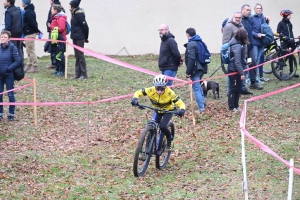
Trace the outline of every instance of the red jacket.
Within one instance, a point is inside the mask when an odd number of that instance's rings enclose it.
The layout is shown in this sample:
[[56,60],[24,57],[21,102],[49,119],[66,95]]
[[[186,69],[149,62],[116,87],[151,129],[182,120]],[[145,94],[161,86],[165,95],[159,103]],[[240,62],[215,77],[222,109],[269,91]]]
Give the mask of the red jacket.
[[52,31],[55,27],[59,27],[58,28],[59,33],[63,36],[64,40],[68,39],[66,37],[66,29],[67,17],[65,13],[63,12],[61,12],[53,16],[52,17],[51,27],[50,28],[52,33]]

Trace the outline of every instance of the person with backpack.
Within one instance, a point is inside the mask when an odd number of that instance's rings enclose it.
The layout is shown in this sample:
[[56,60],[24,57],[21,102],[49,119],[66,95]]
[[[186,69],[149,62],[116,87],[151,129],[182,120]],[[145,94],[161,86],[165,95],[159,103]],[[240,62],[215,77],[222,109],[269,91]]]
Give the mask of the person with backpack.
[[186,47],[185,55],[186,73],[186,78],[191,81],[193,81],[193,83],[192,87],[196,101],[198,106],[198,110],[194,112],[199,113],[206,111],[205,110],[205,100],[203,91],[200,82],[201,78],[202,79],[203,75],[207,73],[208,68],[207,64],[202,64],[197,60],[199,50],[198,47],[198,42],[202,42],[202,40],[200,36],[196,34],[196,30],[193,28],[189,28],[186,30],[186,34],[188,41],[189,42],[185,45]]
[[[49,38],[51,38],[51,30],[49,26],[48,27],[49,22],[51,25],[52,19],[52,5],[57,4],[57,5],[61,5],[61,2],[58,0],[49,0],[50,5],[50,9],[47,16],[46,27],[47,27],[47,31],[49,34]],[[56,61],[55,57],[50,56],[51,60],[51,64],[46,67],[48,69],[55,69],[56,67]],[[63,8],[63,12],[65,12],[64,10]]]
[[[89,42],[88,38],[89,34],[89,27],[86,21],[85,17],[85,13],[83,9],[79,7],[80,1],[82,0],[73,0],[68,4],[70,4],[70,8],[72,17],[71,20],[71,36],[70,36],[73,41],[73,44],[83,48],[84,47],[84,43],[88,43]],[[85,57],[83,52],[74,48],[74,52],[76,60],[75,67],[75,76],[73,76],[73,79],[82,80],[88,79]]]
[[233,38],[229,42],[232,47],[231,48],[229,53],[232,54],[230,62],[228,66],[228,73],[232,73],[236,72],[238,73],[230,76],[229,75],[230,85],[230,91],[228,95],[228,102],[229,110],[230,110],[235,112],[243,110],[239,107],[239,95],[242,89],[242,81],[245,80],[245,75],[243,70],[244,70],[246,64],[246,60],[244,50],[245,52],[244,45],[250,44],[249,43],[247,35],[247,31],[244,29],[239,29],[235,34]]
[[[61,5],[55,4],[53,4],[51,9],[52,15],[51,23],[48,23],[48,27],[50,28],[51,32],[51,39],[54,40],[61,40],[65,41],[66,39],[66,28],[67,18],[66,14],[62,11],[62,9]],[[65,59],[64,55],[65,49],[65,45],[60,42],[53,42],[52,40],[51,47],[51,57],[55,59],[56,70],[53,74],[53,75],[58,76],[64,76],[65,74]]]
[[[15,6],[15,0],[4,0],[4,7],[6,8],[5,15],[5,26],[4,30],[10,31],[11,33],[11,37],[14,38],[21,38],[22,36],[22,19],[21,10],[20,8]],[[18,48],[19,48],[20,44],[20,40],[12,40],[11,42]]]
[[[183,62],[176,42],[174,38],[176,37],[169,31],[169,26],[166,24],[161,24],[158,30],[161,41],[159,56],[158,63],[159,68],[163,75],[169,76],[175,78],[178,70],[178,68],[182,63]],[[167,84],[168,86],[172,86],[173,82],[173,80],[169,80]]]
[[[240,29],[244,29],[244,27],[242,23],[241,24],[242,17],[242,13],[240,12],[234,12],[232,19],[228,19],[226,23],[225,24],[225,19],[222,23],[222,27],[224,24],[222,39],[222,46],[229,43],[229,42],[233,37],[236,32]],[[242,83],[242,89],[241,94],[254,94],[248,90],[246,86],[246,82],[244,80]],[[228,76],[227,78],[227,94],[229,94],[230,90],[230,84]]]
[[[15,6],[15,0],[4,0],[5,13],[4,22],[5,20],[5,25],[4,30],[10,31],[12,39],[13,38],[21,38],[22,36],[22,12],[20,8]],[[22,63],[24,62],[24,58],[23,51],[22,42],[19,40],[11,40],[12,43],[17,47],[20,58],[21,56]]]
[[[282,16],[282,20],[278,23],[277,30],[278,35],[279,33],[281,43],[281,47],[282,49],[286,49],[291,48],[291,52],[295,51],[296,45],[294,41],[293,26],[290,20],[291,18],[291,14],[293,14],[294,13],[290,10],[286,9],[285,10],[281,10],[280,15]],[[290,71],[291,74],[293,71],[293,61],[291,58],[289,61]],[[287,51],[282,51],[282,55],[280,56],[283,56],[289,53],[291,53]],[[285,77],[286,75],[281,70],[280,76]],[[292,76],[297,78],[300,76],[296,73]],[[298,38],[300,37],[299,35]]]
[[[252,16],[251,21],[252,19],[252,25],[253,45],[253,50],[255,58],[257,62],[257,65],[261,63],[260,62],[261,54],[263,54],[264,48],[264,44],[262,43],[262,39],[265,35],[264,36],[261,32],[261,25],[265,22],[267,22],[268,24],[269,20],[262,14],[263,9],[262,5],[258,3],[256,3],[254,7],[254,12],[256,13]],[[260,81],[268,81],[269,79],[264,77],[263,74],[263,66],[260,66],[259,69],[259,77]]]
[[[17,47],[16,48],[12,42],[10,42],[11,35],[12,34],[8,31],[5,30],[1,32],[1,42],[0,53],[1,57],[0,68],[0,101],[2,104],[3,100],[3,97],[4,85],[6,85],[6,90],[8,91],[14,89],[14,77],[13,72],[20,64],[20,58]],[[9,106],[7,121],[12,121],[14,120],[15,112],[15,108],[14,104]],[[15,102],[14,91],[9,91],[8,94],[9,102],[13,103]],[[3,105],[0,105],[0,120],[3,119]],[[12,47],[12,52],[11,50]]]

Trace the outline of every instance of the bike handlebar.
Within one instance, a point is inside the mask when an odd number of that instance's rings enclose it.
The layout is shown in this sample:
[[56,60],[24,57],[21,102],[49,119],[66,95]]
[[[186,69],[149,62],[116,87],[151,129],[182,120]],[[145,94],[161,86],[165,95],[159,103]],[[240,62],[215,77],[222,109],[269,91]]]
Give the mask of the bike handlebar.
[[137,103],[139,104],[135,105],[137,107],[140,109],[145,109],[145,108],[156,111],[156,112],[169,113],[173,114],[177,116],[179,116],[179,110],[172,110],[174,111],[165,110],[157,108],[152,107],[145,105]]

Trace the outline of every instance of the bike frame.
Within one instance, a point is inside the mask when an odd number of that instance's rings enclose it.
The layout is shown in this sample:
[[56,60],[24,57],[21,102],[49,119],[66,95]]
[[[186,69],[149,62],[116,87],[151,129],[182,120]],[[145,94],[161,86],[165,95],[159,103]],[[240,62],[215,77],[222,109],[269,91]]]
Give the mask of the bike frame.
[[[162,153],[161,145],[160,141],[163,139],[164,133],[158,128],[160,123],[160,120],[162,119],[157,120],[158,116],[158,113],[154,111],[151,121],[147,122],[146,126],[151,127],[153,131],[154,137],[150,137],[155,139],[152,142],[152,139],[150,144],[154,142],[153,147],[155,147],[154,150],[153,154],[156,155],[161,155]],[[157,139],[158,130],[159,132],[159,136]]]

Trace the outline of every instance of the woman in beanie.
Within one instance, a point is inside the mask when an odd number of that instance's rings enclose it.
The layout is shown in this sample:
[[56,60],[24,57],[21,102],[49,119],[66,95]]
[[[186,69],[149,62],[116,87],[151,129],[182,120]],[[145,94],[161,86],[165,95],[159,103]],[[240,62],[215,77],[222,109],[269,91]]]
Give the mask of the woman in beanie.
[[[64,40],[65,42],[66,38],[66,28],[67,18],[66,14],[62,11],[62,9],[61,5],[55,4],[53,4],[52,6],[51,13],[52,11],[51,23],[48,23],[48,27],[50,28],[51,32],[51,39]],[[55,62],[56,70],[53,74],[53,75],[58,76],[64,76],[65,74],[65,59],[64,54],[65,48],[65,44],[56,42],[52,42],[51,47],[51,57],[55,59]],[[57,36],[57,38],[52,38],[54,37],[53,35]]]
[[[89,28],[87,23],[85,19],[85,14],[83,9],[79,7],[80,1],[81,0],[73,0],[71,1],[70,2],[70,9],[72,18],[71,19],[71,36],[70,36],[73,41],[73,44],[83,48],[84,47],[84,43],[88,43]],[[75,76],[72,78],[80,80],[87,79],[87,74],[86,63],[84,55],[84,53],[74,48],[74,52],[76,60],[75,67]]]

